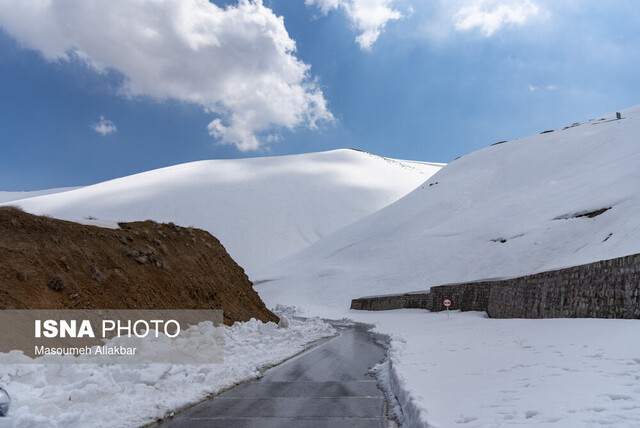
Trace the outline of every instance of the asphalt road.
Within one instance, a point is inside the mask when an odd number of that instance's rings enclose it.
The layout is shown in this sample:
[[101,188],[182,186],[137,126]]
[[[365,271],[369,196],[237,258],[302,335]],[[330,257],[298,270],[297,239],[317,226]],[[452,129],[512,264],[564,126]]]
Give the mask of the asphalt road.
[[386,402],[382,391],[378,389],[375,378],[368,374],[369,369],[384,359],[385,349],[372,340],[366,328],[362,326],[338,327],[340,335],[282,364],[267,371],[261,379],[242,385],[219,396],[188,409],[171,419],[158,424],[158,428],[201,428],[205,427],[264,428],[336,428],[346,427],[361,428],[388,427]]

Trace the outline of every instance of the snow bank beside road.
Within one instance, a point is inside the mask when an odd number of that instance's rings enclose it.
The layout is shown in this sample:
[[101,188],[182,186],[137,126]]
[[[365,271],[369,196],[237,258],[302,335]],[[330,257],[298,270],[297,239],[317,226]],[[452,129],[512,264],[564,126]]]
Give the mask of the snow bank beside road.
[[529,425],[539,427],[581,428],[591,426],[640,427],[640,341],[640,323],[635,320],[571,319],[489,319],[482,313],[452,311],[448,320],[446,313],[431,313],[419,310],[400,310],[352,317],[359,321],[376,322],[378,332],[391,335],[389,382],[402,406],[406,427],[494,427],[512,425]]
[[44,428],[59,427],[136,427],[166,416],[170,412],[203,400],[210,394],[216,394],[234,385],[260,376],[260,371],[278,363],[302,351],[311,343],[321,338],[334,335],[335,331],[331,326],[317,319],[303,321],[291,320],[289,328],[279,328],[273,323],[264,323],[254,320],[229,327],[218,327],[225,329],[224,363],[207,365],[169,365],[165,364],[127,365],[0,365],[0,383],[11,393],[13,400],[12,415],[15,419],[16,427]]

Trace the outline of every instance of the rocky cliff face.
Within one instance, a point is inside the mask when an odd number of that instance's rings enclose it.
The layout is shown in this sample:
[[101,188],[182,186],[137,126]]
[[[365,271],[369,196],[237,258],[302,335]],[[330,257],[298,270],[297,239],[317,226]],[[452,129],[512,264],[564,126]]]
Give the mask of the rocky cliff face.
[[218,240],[206,231],[150,221],[127,223],[120,223],[120,229],[108,229],[31,215],[12,208],[0,208],[0,309],[223,309],[225,324],[257,318],[263,321],[278,321],[277,317],[268,310],[255,291],[243,269],[235,263]]

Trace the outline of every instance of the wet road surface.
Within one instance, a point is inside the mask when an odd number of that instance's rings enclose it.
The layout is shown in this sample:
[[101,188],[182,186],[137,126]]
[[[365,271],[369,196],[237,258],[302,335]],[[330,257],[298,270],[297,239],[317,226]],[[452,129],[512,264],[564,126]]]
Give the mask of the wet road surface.
[[368,374],[369,369],[384,359],[385,349],[373,341],[364,326],[337,327],[340,335],[278,366],[268,370],[261,379],[237,387],[219,396],[190,408],[157,426],[161,428],[191,427],[195,428],[214,427],[255,428],[317,428],[340,427],[367,428],[388,427],[386,402],[382,391],[378,389],[375,378]]

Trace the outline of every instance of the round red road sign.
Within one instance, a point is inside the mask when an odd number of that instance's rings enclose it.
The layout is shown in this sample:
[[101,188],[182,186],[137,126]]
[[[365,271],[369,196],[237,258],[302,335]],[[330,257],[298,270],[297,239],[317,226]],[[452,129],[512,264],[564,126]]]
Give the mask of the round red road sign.
[[444,302],[442,302],[444,306],[448,308],[449,307],[452,305],[452,301],[449,299],[447,298],[442,301]]

